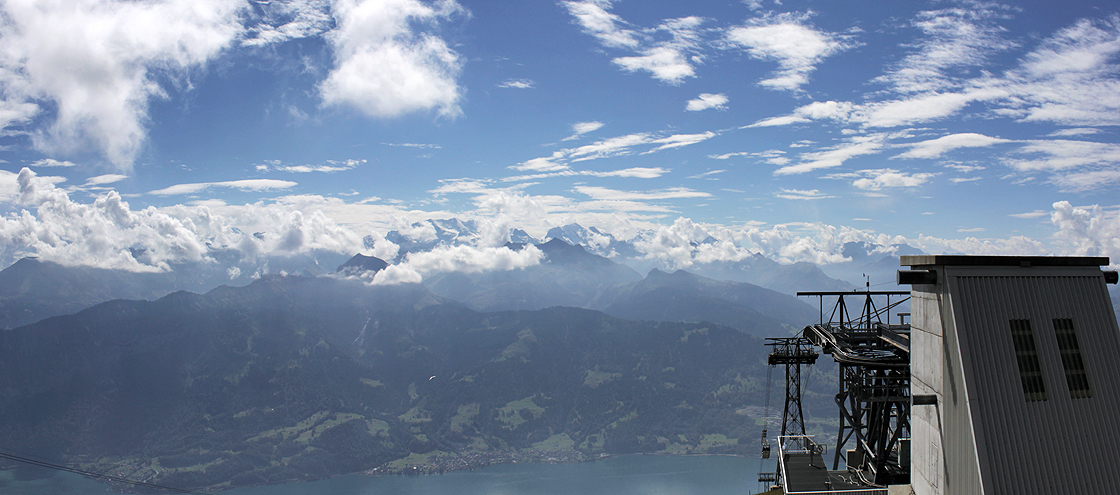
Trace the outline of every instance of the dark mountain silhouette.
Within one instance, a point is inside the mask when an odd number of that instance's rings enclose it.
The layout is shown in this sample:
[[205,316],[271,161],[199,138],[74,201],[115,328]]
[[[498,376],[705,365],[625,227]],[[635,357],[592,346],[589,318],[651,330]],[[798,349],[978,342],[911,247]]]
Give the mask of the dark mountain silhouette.
[[366,272],[371,272],[376,273],[388,267],[388,263],[376,257],[366,256],[359,253],[337,268],[336,273],[342,273],[350,275],[359,275]]
[[154,299],[165,295],[175,290],[176,280],[174,276],[164,273],[141,273],[85,267],[68,267],[34,258],[23,258],[0,272],[0,328],[12,328],[35,322],[47,317],[76,312],[98,303],[120,298],[135,299]]
[[321,477],[376,468],[390,469],[403,459],[449,459],[466,464],[501,454],[532,456],[539,452],[571,452],[576,456],[637,452],[739,452],[754,445],[759,426],[736,410],[762,403],[766,349],[759,340],[734,329],[710,324],[632,322],[584,309],[554,308],[537,311],[478,313],[446,301],[419,285],[367,286],[354,279],[265,277],[244,288],[221,287],[202,295],[179,291],[155,301],[110,301],[76,313],[0,333],[0,444],[11,450],[175,486],[215,488]]

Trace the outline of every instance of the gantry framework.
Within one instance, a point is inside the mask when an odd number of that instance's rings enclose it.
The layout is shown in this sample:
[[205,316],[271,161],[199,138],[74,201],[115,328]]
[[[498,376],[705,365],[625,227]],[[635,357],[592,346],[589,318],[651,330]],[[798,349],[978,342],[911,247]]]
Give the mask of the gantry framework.
[[[909,482],[908,452],[909,426],[910,409],[909,324],[900,322],[905,313],[899,313],[900,323],[893,325],[889,323],[889,315],[902,303],[908,301],[910,293],[902,291],[861,291],[857,292],[797,292],[798,296],[818,297],[821,309],[821,322],[805,327],[803,337],[832,356],[839,365],[839,389],[835,398],[839,409],[839,429],[832,470],[840,469],[840,458],[844,458],[849,469],[868,485],[877,486]],[[828,318],[824,319],[826,303],[835,297],[836,301]],[[853,319],[851,310],[855,301],[859,311]]]

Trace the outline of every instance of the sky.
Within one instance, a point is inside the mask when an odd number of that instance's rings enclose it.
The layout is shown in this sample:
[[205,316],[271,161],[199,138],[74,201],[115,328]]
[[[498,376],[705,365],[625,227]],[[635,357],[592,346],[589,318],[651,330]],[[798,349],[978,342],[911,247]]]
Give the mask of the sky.
[[[392,256],[398,247],[384,238],[390,230],[431,235],[408,225],[434,218],[474,219],[486,227],[473,247],[494,254],[515,227],[542,239],[549,228],[576,222],[627,239],[643,234],[642,251],[673,266],[760,253],[783,262],[843,263],[842,243],[909,244],[930,253],[1120,256],[1120,7],[1112,2],[835,1],[485,0],[148,0],[0,0],[0,262],[31,255],[66,263],[158,272],[178,262],[208,260],[215,249],[234,249],[246,257],[322,250]],[[699,252],[693,244],[710,236],[723,241],[718,252]]]

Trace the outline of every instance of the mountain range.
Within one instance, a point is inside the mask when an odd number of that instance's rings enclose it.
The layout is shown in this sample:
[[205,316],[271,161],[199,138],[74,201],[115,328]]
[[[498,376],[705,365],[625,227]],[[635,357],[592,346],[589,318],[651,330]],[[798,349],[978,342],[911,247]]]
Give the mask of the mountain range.
[[738,412],[761,403],[766,350],[759,339],[728,327],[706,323],[635,322],[577,308],[479,313],[431,293],[421,285],[368,286],[353,278],[265,277],[245,287],[220,287],[202,295],[179,291],[154,301],[113,300],[79,312],[0,332],[0,443],[7,449],[179,487],[216,489],[377,469],[406,468],[409,462],[458,465],[509,453],[562,455],[643,452],[743,452],[757,436],[758,424]]

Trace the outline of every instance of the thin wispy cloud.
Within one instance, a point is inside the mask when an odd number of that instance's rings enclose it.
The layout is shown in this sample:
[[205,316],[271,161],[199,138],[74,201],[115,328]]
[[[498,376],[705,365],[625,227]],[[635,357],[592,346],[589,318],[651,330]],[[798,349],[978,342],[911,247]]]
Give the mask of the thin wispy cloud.
[[588,122],[582,122],[576,123],[571,126],[573,134],[563,139],[563,141],[576,140],[585,134],[593,132],[603,127],[606,124],[596,121],[590,121]]
[[1010,140],[987,136],[982,134],[974,133],[960,133],[940,137],[935,139],[900,145],[910,147],[910,150],[891,158],[908,158],[912,159],[919,158],[937,158],[950,151],[961,148],[989,147],[997,144],[1013,142]]
[[151,191],[147,194],[161,196],[184,195],[196,194],[212,188],[225,188],[256,192],[289,189],[299,184],[295,182],[270,179],[246,179],[243,180],[177,184],[161,189]]
[[781,188],[780,191],[774,194],[778,198],[793,200],[817,200],[824,199],[835,198],[838,196],[828,195],[816,189],[808,190],[789,189]]
[[508,79],[496,85],[501,88],[524,89],[530,89],[534,88],[536,83],[532,80],[528,79]]
[[30,164],[29,166],[34,167],[74,167],[77,165],[74,163],[69,161],[57,160],[49,158],[38,160]]
[[339,172],[353,169],[367,162],[365,159],[351,159],[342,161],[328,160],[326,163],[313,165],[286,165],[278,160],[274,160],[266,161],[266,164],[257,165],[255,169],[260,172],[267,172],[272,171],[294,173],[310,173],[314,172],[325,173]]

